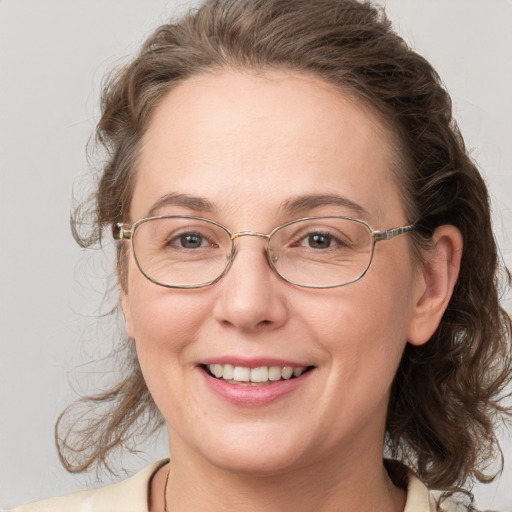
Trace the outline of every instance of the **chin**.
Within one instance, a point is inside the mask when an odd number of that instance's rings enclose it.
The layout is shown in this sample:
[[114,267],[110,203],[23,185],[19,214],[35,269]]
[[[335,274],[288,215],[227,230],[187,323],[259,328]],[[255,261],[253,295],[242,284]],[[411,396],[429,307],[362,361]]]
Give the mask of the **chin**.
[[[208,443],[201,442],[195,449],[196,453],[204,458],[209,464],[225,471],[236,473],[242,475],[264,477],[286,472],[297,466],[304,450],[302,444],[299,440],[294,441],[293,436],[285,435],[277,429],[263,429],[260,423],[251,428],[240,429],[229,427],[220,435],[202,438]],[[299,445],[302,449],[298,450]]]
[[228,452],[220,455],[216,454],[207,460],[209,463],[214,466],[225,471],[237,474],[242,476],[265,477],[272,476],[285,473],[292,470],[296,465],[297,460],[291,460],[290,456],[282,454],[276,454],[274,450],[261,448],[242,452],[232,453]]

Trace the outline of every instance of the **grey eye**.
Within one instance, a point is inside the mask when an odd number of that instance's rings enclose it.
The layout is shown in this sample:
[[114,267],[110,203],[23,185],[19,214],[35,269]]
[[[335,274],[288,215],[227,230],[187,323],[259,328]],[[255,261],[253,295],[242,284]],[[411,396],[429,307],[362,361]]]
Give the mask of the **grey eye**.
[[200,247],[204,244],[204,238],[200,235],[196,233],[186,233],[188,234],[183,234],[179,236],[179,244],[184,248],[188,249],[192,249]]

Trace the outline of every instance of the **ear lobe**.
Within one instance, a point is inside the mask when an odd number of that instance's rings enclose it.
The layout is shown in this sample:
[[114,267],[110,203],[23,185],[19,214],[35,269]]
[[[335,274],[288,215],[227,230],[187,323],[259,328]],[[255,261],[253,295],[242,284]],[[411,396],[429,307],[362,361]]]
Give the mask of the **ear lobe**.
[[432,238],[433,248],[427,253],[423,267],[420,271],[421,284],[418,288],[418,292],[409,323],[407,335],[408,342],[414,345],[421,345],[427,342],[435,332],[448,305],[459,274],[463,245],[462,235],[456,227],[451,225],[446,225],[436,228]]

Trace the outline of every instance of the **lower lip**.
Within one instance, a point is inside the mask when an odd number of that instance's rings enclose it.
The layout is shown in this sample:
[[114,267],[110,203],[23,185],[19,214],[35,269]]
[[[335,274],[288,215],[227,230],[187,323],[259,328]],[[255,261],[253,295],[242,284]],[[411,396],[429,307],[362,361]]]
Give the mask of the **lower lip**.
[[305,383],[312,371],[308,371],[299,377],[287,380],[281,380],[262,385],[255,385],[233,384],[221,379],[214,378],[201,368],[199,368],[210,391],[224,400],[238,406],[254,407],[267,405],[279,399],[292,392]]

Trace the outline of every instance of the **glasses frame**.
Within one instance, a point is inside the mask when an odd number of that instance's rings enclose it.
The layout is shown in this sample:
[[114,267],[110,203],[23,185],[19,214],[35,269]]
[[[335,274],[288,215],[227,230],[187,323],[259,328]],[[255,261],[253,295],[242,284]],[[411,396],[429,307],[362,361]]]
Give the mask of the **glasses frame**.
[[[206,287],[216,283],[229,271],[236,255],[236,249],[235,240],[244,236],[253,236],[268,240],[265,249],[268,265],[285,281],[293,285],[304,288],[321,289],[335,288],[348,285],[359,280],[366,274],[372,263],[375,250],[376,243],[385,240],[391,240],[398,236],[415,230],[416,226],[414,224],[381,230],[374,230],[366,221],[348,216],[315,216],[298,218],[278,226],[269,233],[265,233],[250,231],[233,232],[223,225],[213,220],[198,216],[186,215],[163,215],[143,218],[138,220],[131,224],[117,223],[113,225],[112,234],[114,239],[121,241],[127,240],[131,242],[132,252],[139,271],[150,281],[154,284],[168,288],[191,289]],[[371,249],[368,264],[359,276],[345,283],[333,285],[306,285],[295,282],[282,275],[273,262],[270,254],[268,242],[275,233],[288,226],[300,222],[319,219],[342,219],[356,222],[364,226],[370,234],[371,240]],[[144,271],[139,261],[132,241],[137,227],[147,222],[159,219],[169,219],[169,218],[198,220],[207,222],[220,228],[228,234],[232,243],[231,250],[228,254],[227,263],[223,272],[216,278],[207,282],[193,285],[175,285],[162,282],[151,277]]]

